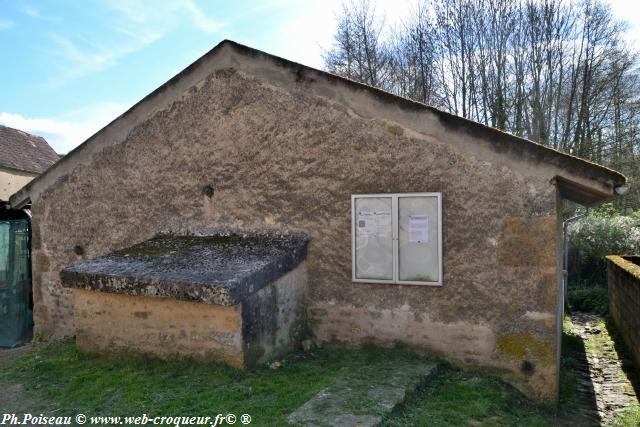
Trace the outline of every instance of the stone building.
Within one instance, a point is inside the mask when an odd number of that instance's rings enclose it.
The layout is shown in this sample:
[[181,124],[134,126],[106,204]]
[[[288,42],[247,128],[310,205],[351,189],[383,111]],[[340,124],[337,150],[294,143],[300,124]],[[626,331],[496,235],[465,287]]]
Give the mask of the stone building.
[[[32,204],[32,247],[35,333],[50,337],[76,334],[72,291],[61,286],[61,270],[163,235],[218,235],[228,233],[264,233],[306,236],[305,334],[319,344],[333,342],[354,346],[370,343],[386,346],[401,343],[469,367],[479,367],[495,372],[533,398],[552,403],[557,400],[562,308],[562,200],[593,205],[612,198],[627,179],[613,170],[409,100],[225,40],[131,108],[9,199],[13,209]],[[160,336],[145,336],[169,346],[180,337],[169,328]],[[145,311],[120,328],[142,328],[149,320]],[[112,283],[83,292],[125,292]],[[153,299],[158,287],[147,287],[137,298]],[[99,297],[93,312],[100,313]],[[186,342],[194,335],[182,334]]]

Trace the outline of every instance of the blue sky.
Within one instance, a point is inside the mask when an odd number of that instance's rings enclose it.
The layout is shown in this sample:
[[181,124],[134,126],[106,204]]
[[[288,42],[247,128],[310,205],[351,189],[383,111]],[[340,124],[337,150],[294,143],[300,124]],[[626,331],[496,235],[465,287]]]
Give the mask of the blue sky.
[[[0,69],[0,123],[44,136],[59,153],[66,153],[217,44],[226,38],[318,68],[322,66],[322,49],[329,48],[335,27],[335,13],[340,7],[340,0],[266,0],[262,1],[186,0],[50,0],[44,1],[0,0],[0,49],[3,65]],[[410,0],[378,1],[378,11],[387,16],[387,23],[399,20],[399,14],[411,4]],[[616,0],[613,5],[616,15],[628,18],[637,16],[632,0]],[[632,25],[634,38],[638,25]]]

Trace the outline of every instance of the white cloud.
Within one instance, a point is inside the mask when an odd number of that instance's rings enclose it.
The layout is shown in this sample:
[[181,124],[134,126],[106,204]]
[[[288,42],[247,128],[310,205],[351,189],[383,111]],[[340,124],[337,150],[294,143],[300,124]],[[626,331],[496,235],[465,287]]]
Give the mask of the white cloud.
[[0,30],[8,29],[14,26],[14,22],[9,20],[4,19],[0,19]]
[[56,47],[53,49],[54,55],[60,57],[61,62],[57,73],[52,73],[48,82],[51,87],[63,86],[67,82],[103,70],[116,64],[121,57],[139,50],[152,43],[160,37],[160,35],[150,33],[145,35],[138,33],[135,38],[132,37],[127,43],[123,43],[107,46],[90,46],[87,48],[82,48],[68,38],[53,33],[51,37]]
[[[294,0],[290,0],[288,7],[297,9],[296,18],[274,31],[279,39],[276,49],[269,52],[309,66],[322,69],[324,65],[323,60],[323,52],[331,48],[336,27],[336,18],[342,9],[343,0],[329,0],[309,2],[298,2]],[[407,13],[413,0],[377,0],[375,4],[375,13],[388,27],[393,27],[399,24]],[[246,41],[250,46],[260,48],[260,45]]]
[[189,14],[194,23],[198,26],[198,28],[205,32],[212,33],[219,31],[224,25],[214,19],[207,17],[205,13],[195,4],[193,0],[184,0],[175,2],[175,6],[176,4]]
[[61,22],[59,17],[43,15],[36,7],[30,4],[26,4],[22,3],[18,8],[19,11],[31,18],[43,21],[52,22]]
[[42,18],[42,16],[39,11],[39,10],[34,7],[34,6],[26,4],[22,4],[24,5],[21,5],[20,10],[21,11],[25,14],[33,18],[40,19]]
[[303,64],[317,68],[322,68],[323,62],[322,58],[323,50],[330,48],[335,30],[335,10],[340,7],[341,0],[328,0],[322,4],[315,2],[306,5],[299,16],[277,30],[278,36],[281,41],[277,52],[271,52]]
[[119,12],[128,20],[138,25],[151,26],[158,28],[163,28],[168,31],[176,26],[181,18],[186,18],[192,22],[197,28],[204,32],[213,33],[222,29],[226,24],[217,20],[207,16],[201,8],[192,0],[176,0],[164,3],[162,7],[158,7],[157,2],[150,0],[109,0],[108,4],[113,9]]
[[66,153],[87,139],[125,111],[128,106],[120,103],[108,102],[66,113],[60,118],[34,118],[26,117],[16,113],[0,112],[0,124],[38,135],[43,136],[57,153]]
[[637,12],[637,0],[610,0],[609,4],[610,4],[612,12],[615,17],[624,21],[627,23],[627,30],[623,38],[635,49],[640,49],[640,20]]
[[[140,50],[162,38],[175,29],[186,19],[196,28],[204,32],[213,33],[225,27],[225,24],[207,16],[193,0],[175,0],[158,7],[157,2],[149,0],[108,0],[108,6],[119,14],[120,18],[110,24],[117,37],[93,39],[91,37],[82,39],[78,35],[72,38],[56,34],[51,35],[54,46],[51,50],[53,54],[61,59],[56,72],[52,74],[48,83],[50,87],[59,87],[71,81],[116,65],[121,58]],[[37,10],[30,10],[32,14],[37,14]]]

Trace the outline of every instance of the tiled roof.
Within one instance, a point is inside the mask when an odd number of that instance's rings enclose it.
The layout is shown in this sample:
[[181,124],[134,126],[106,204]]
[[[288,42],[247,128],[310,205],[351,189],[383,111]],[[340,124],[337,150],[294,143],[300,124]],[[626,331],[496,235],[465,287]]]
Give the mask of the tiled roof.
[[47,142],[44,138],[30,134],[26,132],[0,125],[0,165],[18,170],[36,173],[42,173],[60,158]]

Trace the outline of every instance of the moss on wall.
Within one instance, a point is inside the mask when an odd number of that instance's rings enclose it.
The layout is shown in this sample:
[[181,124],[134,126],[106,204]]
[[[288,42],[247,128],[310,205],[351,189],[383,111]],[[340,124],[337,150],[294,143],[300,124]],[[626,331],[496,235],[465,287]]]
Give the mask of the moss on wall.
[[553,266],[555,262],[555,217],[517,217],[508,219],[505,223],[498,245],[498,261],[504,265],[521,267],[534,266]]
[[637,278],[640,279],[640,266],[637,264],[624,258],[623,256],[613,255],[605,257],[610,261],[628,273]]
[[501,353],[507,357],[518,360],[534,360],[545,367],[551,365],[555,362],[553,347],[555,346],[550,342],[538,339],[530,333],[520,332],[499,337],[496,342],[496,347]]

